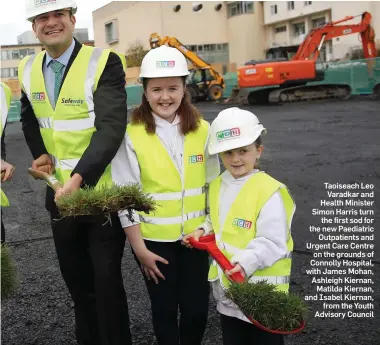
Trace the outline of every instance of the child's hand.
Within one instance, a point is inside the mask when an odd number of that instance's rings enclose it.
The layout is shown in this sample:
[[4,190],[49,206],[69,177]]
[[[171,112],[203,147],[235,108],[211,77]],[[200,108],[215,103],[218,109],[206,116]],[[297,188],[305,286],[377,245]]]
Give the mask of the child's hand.
[[232,269],[228,271],[225,271],[226,276],[228,277],[234,274],[235,273],[237,273],[240,272],[244,278],[246,274],[244,269],[240,264],[236,264],[236,266]]
[[197,241],[199,241],[199,238],[203,236],[205,233],[206,232],[202,229],[198,229],[185,236],[182,240],[182,244],[186,246],[188,248],[193,248],[193,247],[190,243],[189,239],[192,237],[193,238]]
[[160,262],[164,264],[168,264],[169,262],[163,258],[146,249],[144,251],[137,253],[136,254],[137,257],[141,264],[141,267],[148,280],[152,279],[157,285],[158,283],[158,277],[164,280],[166,280],[164,276],[158,268],[156,264],[156,261]]

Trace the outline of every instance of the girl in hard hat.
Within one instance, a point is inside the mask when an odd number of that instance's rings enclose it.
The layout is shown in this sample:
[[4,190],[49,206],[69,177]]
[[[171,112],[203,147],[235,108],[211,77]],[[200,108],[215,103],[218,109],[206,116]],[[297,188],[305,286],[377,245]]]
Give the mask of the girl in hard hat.
[[216,242],[221,251],[229,258],[234,268],[224,274],[214,261],[210,268],[209,275],[221,320],[221,325],[224,345],[274,345],[283,344],[283,336],[263,331],[252,324],[235,304],[224,296],[230,282],[228,277],[238,271],[253,283],[263,279],[277,285],[277,289],[288,292],[291,268],[291,253],[293,245],[290,229],[295,205],[285,185],[257,168],[257,163],[263,152],[262,135],[266,134],[266,130],[253,113],[234,107],[220,112],[211,125],[210,133],[209,154],[219,154],[226,169],[221,175],[210,184],[209,201],[210,214],[205,221],[196,231],[184,237],[183,241],[189,246],[189,236],[197,239],[206,234],[215,233]]
[[[143,273],[151,302],[154,331],[159,344],[192,345],[201,344],[207,321],[209,296],[209,285],[207,279],[209,265],[207,253],[193,250],[182,245],[182,238],[193,231],[206,220],[206,185],[220,174],[218,155],[210,156],[207,149],[209,138],[209,123],[203,120],[199,112],[190,102],[190,96],[186,89],[186,77],[189,73],[185,57],[177,49],[164,46],[148,51],[142,62],[139,80],[143,86],[142,104],[133,111],[124,142],[114,160],[113,175],[117,184],[137,183],[156,200],[157,210],[152,214],[134,213],[134,222],[130,222],[124,212],[120,212],[120,219]],[[180,322],[178,327],[178,308],[180,312]]]

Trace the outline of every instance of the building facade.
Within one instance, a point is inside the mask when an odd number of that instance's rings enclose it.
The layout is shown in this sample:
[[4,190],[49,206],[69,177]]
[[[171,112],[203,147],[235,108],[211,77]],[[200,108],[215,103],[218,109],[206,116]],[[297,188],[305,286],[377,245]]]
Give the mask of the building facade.
[[[327,22],[340,20],[346,16],[356,16],[346,24],[359,23],[361,12],[368,11],[373,15],[372,24],[376,32],[380,32],[380,1],[252,1],[232,2],[228,1],[218,2],[209,1],[205,2],[145,1],[114,1],[93,12],[94,41],[97,46],[114,49],[125,54],[129,48],[137,44],[143,45],[145,50],[149,50],[149,38],[151,33],[157,33],[161,36],[174,36],[189,49],[193,51],[210,64],[235,64],[238,68],[248,61],[266,58],[292,57],[310,30]],[[342,59],[354,50],[362,48],[359,33],[342,37],[337,37],[325,43],[322,47],[320,57],[325,61]]]
[[137,44],[143,45],[146,50],[150,49],[149,38],[152,33],[156,33],[162,36],[170,36],[176,38],[189,49],[193,51],[210,64],[223,64],[234,63],[239,67],[252,58],[262,58],[266,55],[263,49],[265,37],[265,29],[263,25],[263,2],[246,1],[242,2],[216,2],[212,1],[202,2],[190,2],[184,1],[180,2],[162,1],[134,2],[114,1],[93,12],[94,41],[97,47],[112,48],[119,52],[126,53],[129,48]]

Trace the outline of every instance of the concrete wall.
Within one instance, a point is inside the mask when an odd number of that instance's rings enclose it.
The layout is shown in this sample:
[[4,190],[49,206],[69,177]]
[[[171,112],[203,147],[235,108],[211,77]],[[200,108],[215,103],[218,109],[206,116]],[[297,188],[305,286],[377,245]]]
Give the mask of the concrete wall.
[[236,63],[238,67],[243,66],[245,62],[254,59],[261,59],[265,57],[264,43],[265,41],[265,28],[263,25],[263,5],[259,2],[254,2],[254,13],[241,15],[229,18],[227,23],[228,31],[228,37],[230,56],[230,60]]

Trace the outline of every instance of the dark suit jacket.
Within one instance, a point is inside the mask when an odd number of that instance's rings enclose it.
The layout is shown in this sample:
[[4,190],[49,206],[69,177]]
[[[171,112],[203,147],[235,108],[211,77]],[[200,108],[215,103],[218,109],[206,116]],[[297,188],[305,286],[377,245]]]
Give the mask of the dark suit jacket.
[[[111,162],[121,144],[126,131],[127,119],[127,97],[125,89],[125,73],[120,59],[118,55],[114,53],[110,53],[107,63],[99,81],[97,89],[94,94],[94,110],[96,115],[95,124],[96,130],[92,136],[90,143],[71,175],[77,173],[82,176],[83,180],[82,186],[95,186],[109,163]],[[33,109],[26,95],[22,91],[21,102],[21,118],[22,128],[26,142],[34,159],[36,159],[47,152],[39,129],[39,125],[34,113]],[[64,73],[62,85],[71,66],[82,46],[82,44],[75,40],[75,46]],[[48,186],[46,198],[46,208],[51,211],[56,211],[53,192]]]

